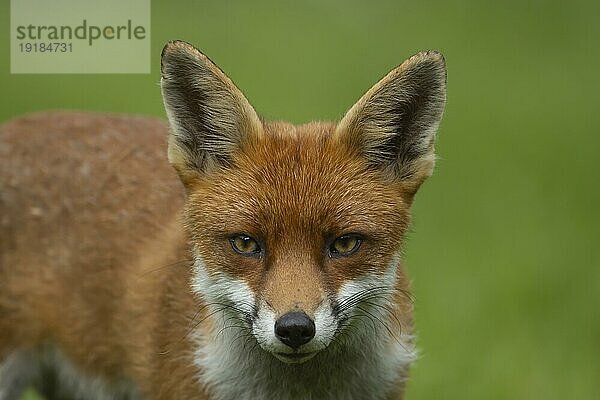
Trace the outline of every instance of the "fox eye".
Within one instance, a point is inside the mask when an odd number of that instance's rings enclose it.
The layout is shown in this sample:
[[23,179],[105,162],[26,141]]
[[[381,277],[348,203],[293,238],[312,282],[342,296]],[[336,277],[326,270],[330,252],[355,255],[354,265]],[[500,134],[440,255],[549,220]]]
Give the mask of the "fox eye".
[[232,247],[235,252],[241,255],[246,256],[256,256],[260,254],[262,250],[260,246],[256,240],[246,235],[240,234],[230,238],[230,242]]
[[344,235],[339,237],[333,241],[329,248],[329,253],[330,257],[346,257],[351,255],[355,253],[360,247],[362,240],[356,235]]

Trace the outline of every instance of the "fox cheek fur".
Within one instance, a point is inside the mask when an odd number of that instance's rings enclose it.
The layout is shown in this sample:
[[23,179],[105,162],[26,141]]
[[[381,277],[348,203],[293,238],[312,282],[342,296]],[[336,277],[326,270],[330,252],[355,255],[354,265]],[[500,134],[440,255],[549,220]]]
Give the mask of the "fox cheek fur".
[[[287,362],[302,362],[331,346],[363,341],[360,330],[390,330],[390,315],[399,315],[400,326],[391,329],[410,337],[410,304],[406,279],[399,267],[402,240],[409,224],[409,208],[420,185],[432,173],[434,165],[434,139],[445,104],[445,65],[441,54],[433,52],[419,53],[381,79],[350,109],[339,123],[313,123],[297,126],[263,121],[233,82],[205,56],[185,42],[172,42],[165,47],[162,57],[162,93],[172,130],[169,140],[169,158],[185,185],[188,195],[185,218],[195,260],[193,288],[215,314],[222,313],[220,330],[235,329],[251,334],[262,348]],[[350,233],[360,238],[360,249],[350,256],[336,258],[327,253],[333,239]],[[261,252],[249,257],[232,251],[230,239],[240,233],[258,242]],[[283,337],[289,330],[296,335],[293,342]],[[298,358],[285,358],[291,353],[299,353]],[[289,329],[279,329],[285,322]]]

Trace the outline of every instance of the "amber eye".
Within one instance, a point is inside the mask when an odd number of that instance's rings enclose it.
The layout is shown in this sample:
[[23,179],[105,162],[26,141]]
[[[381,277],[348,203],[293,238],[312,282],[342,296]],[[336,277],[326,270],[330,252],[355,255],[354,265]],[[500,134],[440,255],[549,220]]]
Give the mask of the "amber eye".
[[355,253],[359,248],[361,244],[361,239],[356,235],[343,235],[334,240],[329,249],[329,253],[331,257],[344,257],[349,256]]
[[230,238],[231,245],[235,252],[242,255],[247,256],[255,256],[260,255],[261,251],[262,251],[260,246],[256,240],[246,235],[240,234]]

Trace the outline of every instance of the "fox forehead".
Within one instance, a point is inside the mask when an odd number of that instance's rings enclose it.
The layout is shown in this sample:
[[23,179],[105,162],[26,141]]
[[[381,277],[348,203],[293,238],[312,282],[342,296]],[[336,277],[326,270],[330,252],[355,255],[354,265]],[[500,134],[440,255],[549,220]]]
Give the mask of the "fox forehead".
[[276,236],[280,241],[288,237],[333,237],[346,233],[357,233],[377,239],[382,236],[397,236],[408,226],[408,205],[403,203],[402,187],[399,183],[386,180],[383,174],[369,166],[359,152],[332,139],[335,123],[312,123],[299,126],[279,122],[265,124],[265,134],[241,146],[229,167],[196,180],[191,187],[187,214],[192,219],[204,220],[211,231],[225,236],[237,233],[251,234],[264,241]]

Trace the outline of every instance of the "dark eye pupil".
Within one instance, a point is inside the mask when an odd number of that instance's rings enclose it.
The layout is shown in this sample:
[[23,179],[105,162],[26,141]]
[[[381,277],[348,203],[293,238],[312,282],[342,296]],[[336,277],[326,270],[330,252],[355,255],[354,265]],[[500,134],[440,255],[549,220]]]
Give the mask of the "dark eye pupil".
[[248,236],[243,235],[239,235],[231,239],[231,244],[235,251],[241,254],[246,255],[256,254],[260,252],[260,248],[257,242],[252,238]]
[[247,250],[251,248],[252,246],[252,239],[251,239],[248,237],[239,237],[238,240],[238,247],[240,247],[240,249]]
[[359,239],[353,236],[343,236],[336,239],[331,246],[330,251],[333,255],[345,256],[349,255],[358,249],[360,243]]

